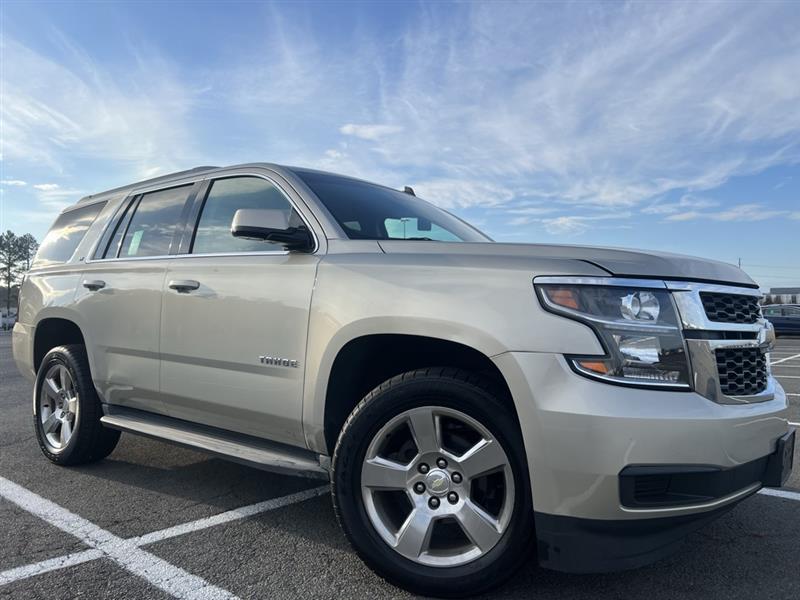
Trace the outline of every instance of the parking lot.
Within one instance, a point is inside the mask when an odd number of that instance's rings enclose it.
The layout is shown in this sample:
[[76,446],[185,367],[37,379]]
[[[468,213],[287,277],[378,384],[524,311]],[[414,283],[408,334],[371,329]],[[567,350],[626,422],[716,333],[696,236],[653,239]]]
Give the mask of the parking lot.
[[[317,481],[274,475],[141,437],[125,435],[107,460],[86,467],[60,468],[42,458],[33,433],[30,410],[31,385],[18,374],[11,357],[10,335],[0,334],[0,598],[50,598],[107,597],[122,598],[268,598],[409,597],[371,573],[352,552],[336,524],[327,489]],[[491,597],[502,598],[721,598],[800,598],[797,558],[800,551],[800,467],[796,469],[785,491],[762,491],[708,527],[689,537],[679,554],[643,569],[607,575],[577,576],[544,571],[531,564]],[[791,421],[800,424],[800,338],[780,339],[772,358],[774,372],[787,391],[792,406]]]

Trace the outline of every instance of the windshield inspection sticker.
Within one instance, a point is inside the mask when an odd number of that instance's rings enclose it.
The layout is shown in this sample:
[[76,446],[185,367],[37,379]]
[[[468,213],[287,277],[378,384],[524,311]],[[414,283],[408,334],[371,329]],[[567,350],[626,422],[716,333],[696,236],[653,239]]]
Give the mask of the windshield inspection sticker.
[[137,254],[144,231],[145,230],[137,230],[133,235],[127,253],[130,257]]

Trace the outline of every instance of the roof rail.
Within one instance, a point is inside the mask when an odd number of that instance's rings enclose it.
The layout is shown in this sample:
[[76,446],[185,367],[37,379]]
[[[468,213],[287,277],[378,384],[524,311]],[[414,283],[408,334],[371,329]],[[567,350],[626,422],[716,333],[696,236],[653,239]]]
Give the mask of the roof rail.
[[129,184],[84,197],[79,200],[78,204],[84,203],[100,196],[116,192],[120,192],[134,187],[138,187],[145,184],[154,184],[180,178],[186,176],[216,169],[220,167],[214,166],[199,166],[190,169],[163,175]]

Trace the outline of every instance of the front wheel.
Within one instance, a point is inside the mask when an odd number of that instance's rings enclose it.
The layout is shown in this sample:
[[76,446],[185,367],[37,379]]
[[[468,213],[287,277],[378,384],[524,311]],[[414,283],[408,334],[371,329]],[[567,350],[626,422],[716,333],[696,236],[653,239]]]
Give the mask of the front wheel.
[[533,517],[525,456],[519,427],[509,408],[485,380],[461,370],[440,368],[414,371],[392,378],[374,390],[353,410],[340,435],[334,456],[334,504],[341,524],[354,549],[371,568],[393,583],[417,593],[453,597],[475,594],[504,582],[529,556],[534,540]]

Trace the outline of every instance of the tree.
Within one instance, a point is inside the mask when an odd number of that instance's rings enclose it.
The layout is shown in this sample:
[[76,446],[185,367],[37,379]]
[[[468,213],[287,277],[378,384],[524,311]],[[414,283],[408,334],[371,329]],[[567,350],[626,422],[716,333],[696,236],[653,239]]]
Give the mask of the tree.
[[20,271],[21,261],[23,257],[23,251],[20,239],[10,229],[0,235],[0,280],[5,284],[6,290],[6,314],[10,316],[11,298],[11,289],[16,281]]
[[20,261],[22,262],[24,271],[30,270],[32,263],[38,249],[39,245],[35,237],[28,233],[18,238],[20,243],[21,255]]

